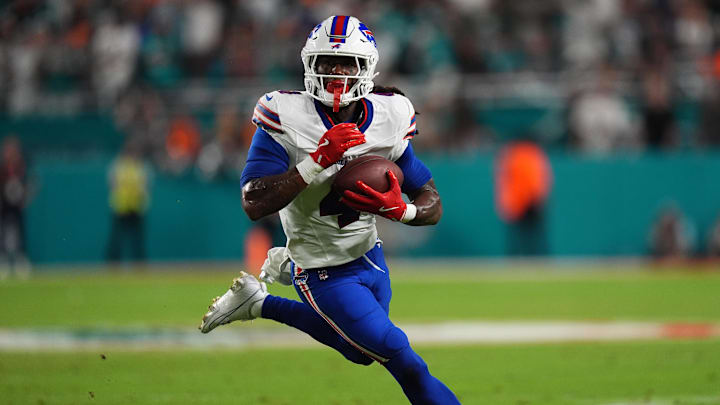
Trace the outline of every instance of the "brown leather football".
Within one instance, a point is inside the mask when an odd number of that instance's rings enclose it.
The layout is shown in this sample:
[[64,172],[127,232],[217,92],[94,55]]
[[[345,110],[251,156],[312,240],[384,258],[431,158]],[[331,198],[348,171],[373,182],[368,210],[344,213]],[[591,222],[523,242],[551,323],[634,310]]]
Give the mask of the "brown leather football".
[[403,172],[395,163],[380,156],[372,155],[363,155],[348,162],[337,174],[333,184],[333,189],[341,196],[344,190],[351,190],[359,193],[363,193],[356,186],[356,182],[360,180],[377,191],[382,192],[387,192],[390,188],[389,180],[386,173],[391,170],[396,176],[400,185],[402,185],[404,178]]

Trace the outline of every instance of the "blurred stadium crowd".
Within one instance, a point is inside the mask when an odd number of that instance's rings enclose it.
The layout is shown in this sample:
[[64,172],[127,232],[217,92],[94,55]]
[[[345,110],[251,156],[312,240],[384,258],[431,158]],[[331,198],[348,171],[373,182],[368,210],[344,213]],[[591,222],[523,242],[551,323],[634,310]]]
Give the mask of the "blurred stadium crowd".
[[[40,117],[71,117],[74,129],[89,116],[108,117],[121,141],[103,152],[147,159],[164,174],[198,173],[205,179],[239,176],[254,129],[250,118],[255,101],[264,93],[277,89],[303,89],[300,51],[311,28],[331,14],[350,14],[359,17],[373,30],[381,55],[375,84],[397,86],[409,96],[420,114],[415,148],[422,153],[451,154],[493,152],[509,141],[530,140],[545,149],[598,156],[640,153],[651,150],[696,152],[720,146],[720,13],[720,0],[556,0],[532,1],[474,0],[332,0],[13,0],[0,4],[0,123]],[[690,252],[679,212],[675,219],[659,220],[651,234],[652,246],[673,245],[663,250]],[[66,137],[55,128],[43,135],[48,139]],[[714,234],[715,245],[720,246],[720,219]],[[69,157],[82,151],[73,142]],[[130,172],[142,173],[138,167],[126,164]],[[107,134],[91,133],[89,137],[101,138]],[[19,135],[4,130],[0,136]],[[27,154],[43,153],[38,147]]]
[[[648,147],[693,148],[720,144],[716,129],[720,104],[716,83],[720,73],[720,54],[716,54],[720,21],[720,2],[691,0],[562,0],[508,2],[497,0],[394,1],[256,0],[143,0],[109,1],[75,0],[17,0],[3,6],[0,16],[0,103],[8,115],[74,113],[111,110],[121,131],[149,148],[161,166],[176,171],[197,160],[211,175],[219,164],[237,168],[252,132],[247,118],[255,100],[263,93],[279,87],[302,88],[302,70],[298,53],[310,28],[330,14],[341,13],[357,15],[374,30],[381,54],[377,84],[397,85],[408,93],[424,117],[416,144],[420,149],[464,150],[491,147],[510,137],[533,137],[547,145],[566,147],[597,153]],[[519,128],[497,118],[485,120],[487,111],[509,113],[521,121],[524,114],[540,113],[542,118]],[[196,111],[212,111],[208,126],[197,123]]]

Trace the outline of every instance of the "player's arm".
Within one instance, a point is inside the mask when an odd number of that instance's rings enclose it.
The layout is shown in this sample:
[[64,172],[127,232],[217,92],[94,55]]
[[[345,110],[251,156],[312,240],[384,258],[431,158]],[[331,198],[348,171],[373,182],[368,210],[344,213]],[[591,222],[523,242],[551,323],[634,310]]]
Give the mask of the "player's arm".
[[408,225],[418,226],[429,225],[433,225],[438,223],[442,215],[442,205],[440,196],[433,179],[431,179],[418,189],[408,194],[416,209],[416,213],[415,218],[407,222]]
[[[356,193],[349,190],[345,190],[342,201],[347,205],[357,210],[383,216],[389,219],[417,226],[437,224],[442,215],[442,206],[439,194],[436,188],[429,169],[415,156],[411,145],[408,143],[404,153],[396,162],[403,172],[405,180],[402,189],[395,175],[389,170],[387,174],[391,189],[384,193],[378,192],[359,180],[357,184],[362,193]],[[403,192],[411,198],[411,203],[405,203],[401,196]]]
[[284,173],[257,178],[248,181],[242,188],[242,207],[250,219],[254,221],[279,211],[292,201],[307,185],[295,167]]
[[408,194],[413,202],[407,203],[403,200],[401,188],[397,178],[391,170],[386,173],[391,186],[387,192],[382,193],[372,188],[361,181],[357,181],[357,186],[362,193],[356,193],[350,190],[345,190],[341,201],[354,209],[383,216],[394,221],[399,221],[413,226],[433,225],[437,223],[442,215],[442,207],[439,195],[432,179],[418,189]]
[[286,151],[264,131],[259,128],[255,135],[248,156],[248,161],[242,176],[242,207],[251,220],[256,220],[276,212],[288,205],[294,198],[310,184],[315,176],[342,158],[345,151],[352,147],[366,142],[364,137],[355,124],[343,123],[334,126],[325,133],[319,141],[317,150],[296,166],[288,170],[288,163],[289,159]]

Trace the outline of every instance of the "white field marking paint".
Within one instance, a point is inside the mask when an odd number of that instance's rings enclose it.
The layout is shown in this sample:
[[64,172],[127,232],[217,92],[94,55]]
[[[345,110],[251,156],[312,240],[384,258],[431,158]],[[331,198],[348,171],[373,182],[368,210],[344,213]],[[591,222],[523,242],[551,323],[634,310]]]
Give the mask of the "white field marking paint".
[[[59,329],[0,329],[0,350],[80,350],[113,347],[141,350],[171,348],[208,348],[315,347],[319,344],[301,332],[291,328],[261,327],[244,324],[240,326],[226,326],[205,335],[194,329],[147,329],[97,330],[88,329],[75,331]],[[399,327],[405,331],[413,345],[536,343],[598,341],[619,341],[669,339],[705,339],[720,338],[720,324],[672,324],[648,322],[458,322],[433,323],[431,324],[400,324]]]

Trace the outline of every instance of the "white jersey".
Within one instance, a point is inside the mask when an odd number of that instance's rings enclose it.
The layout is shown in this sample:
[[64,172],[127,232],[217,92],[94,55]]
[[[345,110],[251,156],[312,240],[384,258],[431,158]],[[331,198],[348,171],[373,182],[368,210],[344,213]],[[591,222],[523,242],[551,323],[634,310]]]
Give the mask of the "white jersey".
[[[358,101],[363,111],[357,127],[365,134],[366,143],[349,149],[345,154],[345,159],[331,166],[316,176],[308,187],[279,212],[287,240],[287,247],[290,258],[300,267],[308,269],[333,266],[347,263],[360,257],[373,247],[377,240],[377,233],[374,214],[358,213],[339,203],[337,194],[331,193],[331,186],[336,174],[347,161],[366,154],[378,155],[393,161],[402,156],[415,130],[415,114],[413,106],[407,98],[398,94],[371,94]],[[289,158],[289,167],[293,167],[317,149],[320,138],[334,124],[318,103],[305,92],[293,92],[275,91],[260,97],[252,121],[264,130],[285,149]]]

